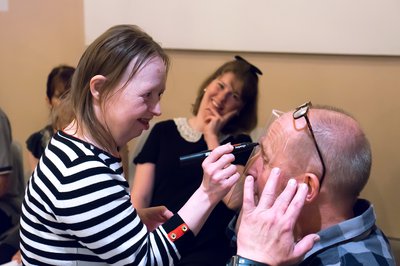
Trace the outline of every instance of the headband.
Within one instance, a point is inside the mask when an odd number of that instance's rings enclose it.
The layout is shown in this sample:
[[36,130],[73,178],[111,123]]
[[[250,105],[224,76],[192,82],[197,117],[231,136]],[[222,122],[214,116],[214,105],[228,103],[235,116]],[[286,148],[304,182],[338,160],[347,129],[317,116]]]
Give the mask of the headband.
[[249,66],[250,64],[250,71],[255,74],[257,75],[257,74],[261,75],[263,74],[260,69],[246,60],[242,57],[238,55],[234,55],[236,56],[234,57],[237,61],[241,61],[247,63]]

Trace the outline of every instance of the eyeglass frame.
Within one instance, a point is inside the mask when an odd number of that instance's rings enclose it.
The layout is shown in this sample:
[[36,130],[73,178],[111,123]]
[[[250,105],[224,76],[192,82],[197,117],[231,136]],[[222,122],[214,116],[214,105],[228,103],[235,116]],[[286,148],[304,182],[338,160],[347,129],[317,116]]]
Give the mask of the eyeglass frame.
[[303,117],[305,118],[309,132],[310,132],[317,151],[319,157],[322,165],[322,174],[320,180],[320,188],[321,188],[324,177],[325,177],[326,169],[325,163],[323,159],[322,154],[318,145],[308,116],[308,112],[312,105],[311,101],[309,101],[297,107],[293,113],[293,120],[297,120]]

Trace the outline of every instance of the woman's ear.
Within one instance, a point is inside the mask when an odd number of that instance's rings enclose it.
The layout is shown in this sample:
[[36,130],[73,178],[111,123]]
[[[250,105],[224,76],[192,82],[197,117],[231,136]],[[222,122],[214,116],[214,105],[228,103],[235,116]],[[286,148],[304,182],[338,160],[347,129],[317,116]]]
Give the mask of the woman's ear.
[[94,99],[99,100],[100,96],[100,93],[101,89],[104,85],[107,79],[102,75],[96,75],[90,79],[90,91]]
[[303,182],[307,184],[308,186],[308,190],[306,198],[306,202],[311,202],[317,197],[319,193],[320,183],[318,178],[315,174],[311,173],[304,173],[302,178]]

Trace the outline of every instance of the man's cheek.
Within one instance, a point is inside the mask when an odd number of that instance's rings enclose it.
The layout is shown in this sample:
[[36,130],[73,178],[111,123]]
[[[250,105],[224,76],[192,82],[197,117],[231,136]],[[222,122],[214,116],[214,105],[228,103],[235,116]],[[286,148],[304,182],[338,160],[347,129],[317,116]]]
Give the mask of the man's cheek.
[[268,179],[263,176],[259,176],[261,177],[257,178],[255,186],[255,193],[259,198],[260,196],[261,195],[267,181],[267,180]]

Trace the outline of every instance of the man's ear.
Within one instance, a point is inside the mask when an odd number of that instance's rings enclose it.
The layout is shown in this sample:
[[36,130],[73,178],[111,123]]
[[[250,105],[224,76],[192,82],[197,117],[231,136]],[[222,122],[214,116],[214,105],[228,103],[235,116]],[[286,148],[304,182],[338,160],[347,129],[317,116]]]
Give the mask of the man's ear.
[[311,173],[304,173],[301,180],[308,185],[308,190],[306,198],[306,202],[311,202],[317,197],[319,193],[320,183],[318,178],[315,174]]
[[107,79],[102,75],[96,75],[90,79],[90,91],[92,95],[95,100],[99,100],[100,96],[100,93],[101,89],[104,85]]

